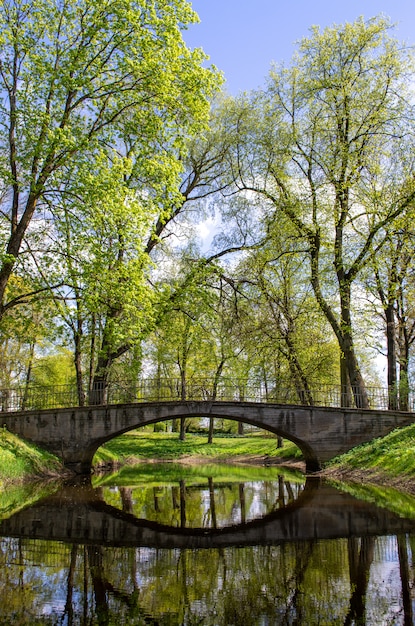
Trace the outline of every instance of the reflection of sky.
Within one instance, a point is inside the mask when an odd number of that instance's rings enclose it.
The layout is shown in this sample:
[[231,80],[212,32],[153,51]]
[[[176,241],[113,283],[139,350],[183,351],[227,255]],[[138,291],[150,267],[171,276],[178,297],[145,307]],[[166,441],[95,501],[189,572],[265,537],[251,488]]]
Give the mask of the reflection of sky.
[[[390,536],[388,537],[381,537],[376,540],[376,547],[374,560],[370,569],[370,574],[367,597],[367,613],[368,625],[384,626],[404,624],[404,619],[402,605],[402,588],[396,537]],[[381,616],[383,621],[379,622]]]
[[[37,608],[34,613],[46,616],[60,615],[64,612],[67,594],[68,570],[64,567],[68,564],[63,564],[64,569],[56,571],[56,566],[51,567],[32,565],[27,565],[24,569],[24,574],[23,585],[27,585],[29,589],[32,581],[42,581],[41,590],[39,588],[34,604]],[[78,603],[81,595],[74,590],[73,600]]]

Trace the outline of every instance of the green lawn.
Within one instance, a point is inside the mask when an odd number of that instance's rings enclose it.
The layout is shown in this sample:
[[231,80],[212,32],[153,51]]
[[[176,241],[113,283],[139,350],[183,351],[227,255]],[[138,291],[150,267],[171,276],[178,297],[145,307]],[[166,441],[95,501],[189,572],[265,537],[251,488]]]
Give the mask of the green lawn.
[[265,457],[281,457],[285,458],[292,457],[301,458],[301,452],[295,445],[286,441],[283,448],[277,448],[277,441],[275,437],[258,434],[254,434],[243,436],[215,436],[212,444],[208,444],[206,436],[187,434],[184,442],[180,441],[177,433],[151,433],[147,431],[133,431],[108,442],[98,450],[94,458],[94,464],[117,461],[121,462],[137,460],[178,460],[188,457],[195,457],[213,461],[222,461],[237,457]]

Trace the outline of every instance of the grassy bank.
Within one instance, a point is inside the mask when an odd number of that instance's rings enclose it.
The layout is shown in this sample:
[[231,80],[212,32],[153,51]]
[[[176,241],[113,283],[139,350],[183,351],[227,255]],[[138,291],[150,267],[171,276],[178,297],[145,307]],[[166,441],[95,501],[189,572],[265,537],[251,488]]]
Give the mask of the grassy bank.
[[57,458],[43,450],[35,446],[23,441],[3,428],[0,431],[0,487],[12,482],[21,482],[30,478],[58,476],[63,473],[63,467]]
[[415,424],[404,428],[396,429],[387,436],[357,447],[329,463],[327,469],[323,472],[325,476],[339,478],[346,480],[371,482],[377,484],[386,484],[397,486],[415,494]]
[[122,464],[154,460],[162,461],[197,462],[201,461],[205,462],[248,461],[261,463],[274,462],[276,458],[285,460],[294,458],[301,459],[301,452],[295,445],[286,441],[283,448],[277,448],[277,439],[273,436],[268,436],[261,434],[252,434],[245,436],[216,436],[211,444],[207,444],[207,437],[193,434],[187,434],[185,441],[179,441],[177,433],[152,433],[144,431],[132,431],[110,441],[100,448],[94,458],[94,464],[98,466],[118,463]]

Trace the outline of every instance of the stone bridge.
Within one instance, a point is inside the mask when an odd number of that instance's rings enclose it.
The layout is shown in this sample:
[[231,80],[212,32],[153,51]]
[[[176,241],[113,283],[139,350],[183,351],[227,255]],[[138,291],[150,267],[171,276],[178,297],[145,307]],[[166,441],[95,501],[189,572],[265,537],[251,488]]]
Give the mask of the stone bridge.
[[167,526],[141,519],[105,503],[101,498],[98,491],[91,488],[64,488],[56,494],[48,497],[0,522],[0,536],[60,541],[68,543],[122,547],[146,547],[176,549],[204,549],[254,545],[274,545],[290,542],[407,533],[415,532],[415,520],[402,518],[394,513],[353,497],[315,479],[308,479],[304,490],[295,502],[264,517],[247,523],[218,529],[208,528],[180,528]]
[[385,435],[397,427],[407,426],[415,422],[415,414],[396,411],[340,408],[281,404],[272,403],[204,400],[176,401],[121,404],[1,413],[2,425],[12,432],[40,446],[61,458],[64,464],[78,473],[90,473],[94,454],[100,446],[111,439],[136,428],[162,421],[185,417],[201,417],[224,418],[244,422],[267,430],[295,443],[302,450],[308,474],[317,471],[330,459],[360,444]]

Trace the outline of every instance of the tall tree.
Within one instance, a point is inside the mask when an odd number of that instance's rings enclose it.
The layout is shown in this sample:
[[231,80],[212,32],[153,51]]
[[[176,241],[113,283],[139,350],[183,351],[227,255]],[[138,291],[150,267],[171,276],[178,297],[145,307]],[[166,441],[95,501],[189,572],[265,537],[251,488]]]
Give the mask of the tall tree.
[[[415,183],[404,159],[398,160],[401,139],[407,132],[412,119],[407,84],[409,67],[407,51],[387,34],[391,25],[383,17],[324,29],[313,28],[311,37],[303,40],[291,67],[275,69],[271,74],[266,91],[252,96],[235,107],[234,126],[238,141],[234,162],[239,189],[262,194],[268,201],[276,221],[281,212],[289,218],[307,249],[309,275],[318,304],[326,316],[338,340],[342,359],[342,384],[351,386],[356,406],[368,407],[368,398],[355,347],[353,311],[353,289],[358,275],[369,261],[373,250],[381,250],[389,226],[415,200]],[[383,202],[377,202],[379,195],[373,193],[373,180],[378,184],[393,167],[398,183]]]

